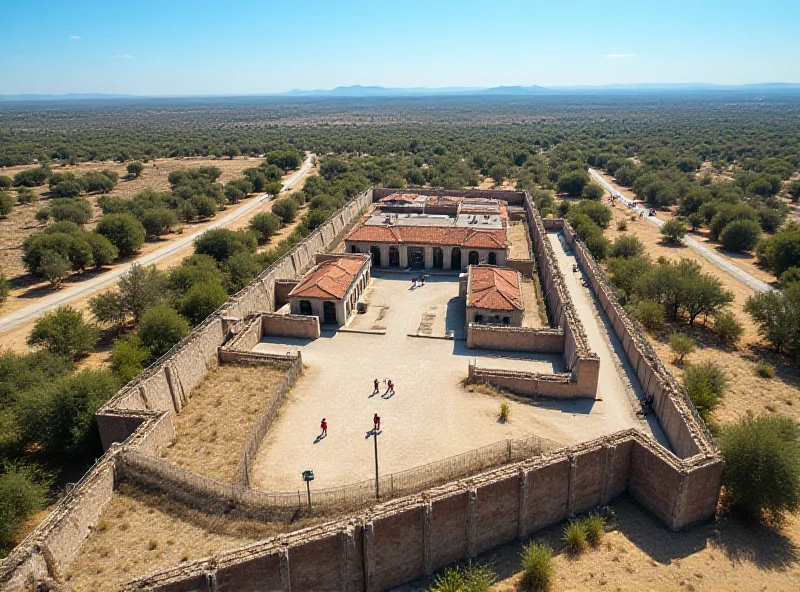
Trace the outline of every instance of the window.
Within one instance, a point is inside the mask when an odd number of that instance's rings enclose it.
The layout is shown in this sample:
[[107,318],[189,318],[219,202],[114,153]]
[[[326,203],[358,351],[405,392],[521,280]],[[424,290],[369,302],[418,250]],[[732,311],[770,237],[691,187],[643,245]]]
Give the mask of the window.
[[483,321],[483,315],[479,314],[476,314],[474,318],[474,322],[478,324],[481,324]]
[[299,305],[300,315],[312,315],[312,306],[310,301],[306,300],[300,300]]
[[508,325],[510,324],[510,319],[508,316],[504,316],[503,319],[503,324]]
[[360,253],[360,250],[358,246],[354,244],[355,245],[351,245],[351,253],[357,254]]
[[491,265],[496,265],[497,263],[497,256],[495,252],[492,251],[488,253],[488,263]]

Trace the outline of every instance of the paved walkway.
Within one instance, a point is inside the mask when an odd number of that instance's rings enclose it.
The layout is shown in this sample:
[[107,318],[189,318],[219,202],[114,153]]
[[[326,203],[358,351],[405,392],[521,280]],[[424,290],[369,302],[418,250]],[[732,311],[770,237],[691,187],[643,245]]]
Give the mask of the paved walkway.
[[552,245],[560,268],[564,274],[567,287],[570,293],[573,303],[585,329],[590,349],[600,357],[600,373],[598,383],[598,397],[602,398],[605,405],[605,414],[610,423],[621,424],[632,421],[638,422],[637,427],[657,439],[663,445],[669,449],[669,444],[657,419],[652,415],[648,416],[646,422],[636,418],[635,412],[644,395],[634,370],[630,364],[608,318],[590,288],[582,285],[582,280],[589,280],[581,273],[572,273],[571,270],[577,261],[566,241],[562,231],[554,230],[548,232],[548,239]]
[[[68,288],[63,288],[48,296],[39,299],[34,303],[4,316],[0,318],[0,332],[8,330],[18,325],[29,321],[45,312],[67,304],[101,289],[112,285],[136,263],[143,265],[154,264],[191,245],[197,238],[208,230],[225,227],[271,198],[268,194],[261,194],[248,200],[246,204],[227,215],[220,217],[201,230],[182,236],[161,248],[122,265],[118,265],[92,279]],[[285,192],[308,174],[311,168],[313,154],[308,156],[302,167],[283,182]]]
[[[567,444],[588,440],[631,427],[647,430],[647,426],[635,417],[630,401],[608,394],[603,401],[582,400],[574,401],[541,400],[534,403],[511,401],[511,422],[504,424],[497,422],[501,398],[466,390],[462,385],[469,359],[476,359],[479,366],[546,372],[563,371],[563,356],[467,349],[464,341],[408,336],[418,331],[423,317],[433,309],[442,315],[431,321],[434,334],[457,326],[452,300],[458,295],[458,276],[430,276],[423,288],[409,290],[411,274],[375,272],[368,295],[371,310],[384,310],[379,323],[386,328],[383,335],[325,331],[320,339],[311,342],[278,337],[264,339],[254,350],[281,353],[300,348],[306,369],[268,433],[255,462],[255,482],[259,488],[275,491],[292,491],[303,486],[300,471],[313,468],[315,475],[314,487],[325,488],[367,480],[374,475],[373,441],[367,435],[375,411],[382,416],[382,433],[379,438],[381,474],[412,468],[500,441],[533,434]],[[395,382],[397,394],[392,397],[371,396],[373,378],[389,378]],[[325,417],[329,425],[329,436],[315,444],[321,418]]]
[[[716,252],[689,236],[684,236],[682,242],[698,254],[707,259],[716,266],[750,288],[758,292],[765,292],[772,289],[769,285],[738,267]],[[659,228],[666,222],[656,216],[648,216],[646,208],[636,205],[630,200],[621,195],[618,189],[609,183],[595,170],[590,168],[589,171],[593,178],[621,201],[632,208],[637,213],[644,212],[646,220]]]

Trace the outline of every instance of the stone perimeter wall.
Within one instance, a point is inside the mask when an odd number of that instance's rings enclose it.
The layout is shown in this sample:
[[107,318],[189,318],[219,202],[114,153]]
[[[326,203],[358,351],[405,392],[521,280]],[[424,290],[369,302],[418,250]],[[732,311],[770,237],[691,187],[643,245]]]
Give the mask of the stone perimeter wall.
[[558,328],[552,329],[538,329],[523,327],[515,327],[499,325],[488,325],[472,323],[468,323],[467,332],[467,348],[477,348],[544,353],[562,353],[564,349],[565,337],[563,329]]
[[[469,557],[606,502],[626,491],[667,525],[676,530],[714,515],[723,465],[709,434],[697,421],[676,387],[677,382],[664,368],[639,329],[632,324],[609,289],[603,292],[606,304],[619,315],[628,334],[626,353],[642,351],[640,359],[631,361],[648,392],[662,391],[656,398],[656,412],[667,421],[685,423],[665,430],[682,460],[638,432],[627,431],[405,498],[391,501],[347,519],[279,537],[137,580],[128,588],[166,590],[307,589],[377,590],[420,576],[453,561]],[[0,590],[15,590],[30,580],[41,581],[61,574],[75,557],[102,509],[112,496],[120,447],[115,444],[56,508],[0,565]],[[177,408],[162,410],[171,397],[174,403],[196,377],[163,359],[120,392],[97,418],[105,437],[128,435],[124,445],[150,454],[174,438],[171,415]],[[194,330],[214,343],[214,335],[230,326],[244,324],[241,317],[231,316],[230,310],[247,310],[244,296]],[[544,279],[552,319],[570,315],[568,305],[550,295],[558,283],[549,267],[542,269],[547,241],[536,253]],[[575,366],[588,350],[579,330],[562,323],[565,328],[565,350],[575,353]],[[590,273],[596,294],[604,279],[598,267],[573,238],[577,256]],[[203,342],[191,346],[192,336],[177,348],[198,355],[208,351]],[[529,221],[538,221],[540,243],[544,233],[542,222],[526,194]],[[289,268],[285,258],[267,272]],[[207,356],[202,364],[216,363],[216,356]],[[337,235],[345,233],[342,217]],[[264,274],[253,283],[264,282]]]
[[[680,462],[642,434],[631,430],[525,461],[378,506],[345,519],[292,533],[152,574],[127,584],[126,590],[153,590],[157,591],[300,590],[327,589],[370,592],[394,586],[432,572],[456,560],[472,557],[508,542],[529,537],[535,531],[604,504],[626,491],[674,529],[712,515],[717,494],[708,495],[718,479],[721,466],[712,459],[684,471]],[[702,491],[706,496],[691,496],[693,490]]]

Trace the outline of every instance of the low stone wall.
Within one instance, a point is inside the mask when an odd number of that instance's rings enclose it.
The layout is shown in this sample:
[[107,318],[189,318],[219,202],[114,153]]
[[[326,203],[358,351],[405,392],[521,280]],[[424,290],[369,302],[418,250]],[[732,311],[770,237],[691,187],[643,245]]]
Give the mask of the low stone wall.
[[506,259],[505,267],[512,269],[519,272],[525,277],[532,278],[536,270],[534,261],[527,259]]
[[617,299],[610,281],[569,225],[561,220],[566,240],[571,247],[582,269],[589,277],[592,289],[608,317],[645,394],[653,396],[655,412],[675,454],[679,457],[687,459],[698,454],[715,454],[716,449],[713,438],[695,409],[682,385],[665,367],[645,335],[641,326],[628,315]]
[[562,353],[564,349],[564,331],[560,329],[536,329],[524,327],[513,327],[502,325],[488,325],[472,323],[468,323],[467,330],[467,347],[515,351],[524,351],[542,353]]
[[295,288],[299,282],[299,280],[292,280],[281,279],[275,280],[274,289],[274,309],[276,310],[289,303],[288,294]]
[[479,476],[429,490],[424,495],[412,496],[383,504],[345,520],[332,522],[155,573],[130,583],[125,590],[171,591],[193,589],[215,590],[254,589],[374,591],[388,588],[430,573],[454,561],[474,556],[503,544],[526,537],[540,529],[605,504],[627,491],[675,530],[713,514],[715,498],[707,497],[688,502],[693,484],[713,482],[718,465],[702,464],[683,469],[677,459],[665,459],[652,440],[632,430],[485,473]]
[[526,396],[537,396],[568,399],[581,398],[588,398],[595,399],[597,389],[587,388],[583,385],[570,373],[549,374],[499,369],[482,368],[469,364],[468,377],[471,382],[490,384],[507,390],[515,394]]
[[235,337],[226,343],[222,348],[226,350],[250,352],[260,341],[263,335],[263,322],[260,315],[254,315],[247,318],[242,328]]
[[318,316],[296,315],[289,314],[285,315],[267,313],[261,315],[262,323],[262,336],[266,335],[285,336],[306,339],[317,339],[320,335],[320,328]]

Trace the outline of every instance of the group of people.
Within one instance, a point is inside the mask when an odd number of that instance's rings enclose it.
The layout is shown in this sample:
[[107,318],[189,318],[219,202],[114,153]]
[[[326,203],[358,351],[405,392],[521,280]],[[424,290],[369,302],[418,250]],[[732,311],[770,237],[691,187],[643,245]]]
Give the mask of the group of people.
[[423,287],[425,284],[425,278],[424,274],[420,273],[419,277],[416,276],[412,277],[412,282],[411,289],[414,289],[418,287]]
[[[326,418],[322,418],[320,425],[320,429],[321,431],[315,443],[327,436],[328,430],[328,424]],[[391,379],[387,378],[383,381],[387,388],[384,395],[395,395],[395,390],[394,389],[395,385]],[[376,412],[373,417],[373,429],[372,434],[378,434],[380,431],[380,426],[381,418]],[[372,395],[379,394],[381,390],[379,381],[376,377],[373,383],[374,387]]]

